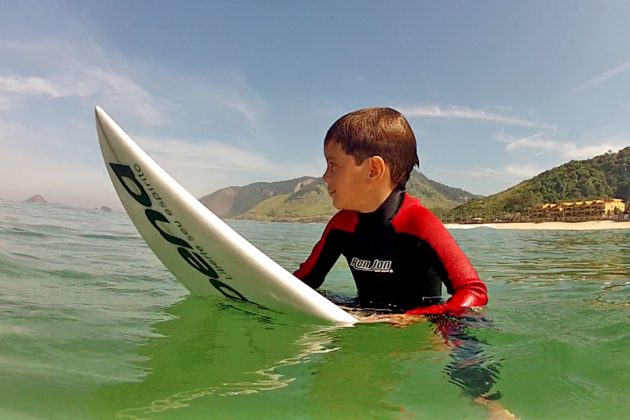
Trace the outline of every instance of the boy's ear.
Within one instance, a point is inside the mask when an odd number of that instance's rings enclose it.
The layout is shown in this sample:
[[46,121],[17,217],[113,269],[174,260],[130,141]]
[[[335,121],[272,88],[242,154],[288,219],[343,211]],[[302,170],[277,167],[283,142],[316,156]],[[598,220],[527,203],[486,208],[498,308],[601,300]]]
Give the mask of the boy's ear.
[[369,164],[369,178],[372,180],[379,180],[386,175],[386,164],[383,158],[377,155],[378,156],[373,156],[368,159],[370,159]]

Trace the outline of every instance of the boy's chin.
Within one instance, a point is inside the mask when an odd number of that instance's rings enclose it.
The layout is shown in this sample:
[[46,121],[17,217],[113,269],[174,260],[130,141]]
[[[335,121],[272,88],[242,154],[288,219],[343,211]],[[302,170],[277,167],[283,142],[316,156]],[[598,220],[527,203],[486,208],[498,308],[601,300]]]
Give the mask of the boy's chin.
[[333,207],[334,207],[338,210],[350,210],[345,206],[343,204],[343,202],[339,202],[337,199],[336,201],[333,197],[332,201]]
[[338,210],[357,211],[359,211],[360,210],[355,207],[357,206],[353,206],[347,203],[339,203],[334,200],[333,201],[333,206]]
[[341,200],[337,197],[333,195],[331,198],[332,198],[332,203],[334,207],[338,210],[355,211],[361,211],[359,203],[354,202],[351,200]]

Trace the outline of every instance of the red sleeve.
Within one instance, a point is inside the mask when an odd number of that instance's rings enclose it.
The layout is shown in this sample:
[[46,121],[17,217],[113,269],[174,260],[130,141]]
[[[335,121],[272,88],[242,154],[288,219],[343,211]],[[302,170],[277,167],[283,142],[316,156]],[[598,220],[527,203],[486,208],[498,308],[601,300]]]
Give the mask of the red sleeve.
[[301,264],[298,269],[293,274],[311,287],[316,288],[322,284],[326,275],[338,258],[341,253],[340,244],[336,243],[334,231],[353,232],[358,222],[357,212],[341,210],[328,223],[321,238],[314,247],[306,261]]
[[[394,227],[397,232],[413,234],[429,244],[436,253],[446,272],[448,279],[445,283],[447,290],[452,296],[446,303],[411,309],[405,313],[418,315],[429,314],[436,314],[459,311],[463,308],[473,306],[482,306],[486,304],[488,299],[486,286],[480,278],[469,260],[448,231],[437,217],[413,198],[406,196],[399,218],[393,219]],[[405,207],[409,207],[406,212],[402,211]]]

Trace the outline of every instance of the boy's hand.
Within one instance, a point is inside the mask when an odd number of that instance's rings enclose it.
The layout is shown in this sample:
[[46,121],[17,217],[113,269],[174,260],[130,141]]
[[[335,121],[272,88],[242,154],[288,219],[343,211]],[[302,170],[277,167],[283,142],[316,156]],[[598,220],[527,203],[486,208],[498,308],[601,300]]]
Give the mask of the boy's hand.
[[405,314],[386,314],[382,315],[372,315],[359,318],[360,323],[389,323],[395,326],[400,327],[404,327],[415,323],[422,322],[426,319],[422,316],[418,316]]

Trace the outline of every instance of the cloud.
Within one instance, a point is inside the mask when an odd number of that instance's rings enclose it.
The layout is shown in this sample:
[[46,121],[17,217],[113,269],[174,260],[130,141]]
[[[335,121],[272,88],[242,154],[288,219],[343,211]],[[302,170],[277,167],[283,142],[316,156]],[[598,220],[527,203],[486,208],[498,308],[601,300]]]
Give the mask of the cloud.
[[499,169],[483,167],[467,170],[446,170],[446,172],[463,175],[469,178],[485,179],[492,180],[501,179],[504,183],[507,179],[520,181],[524,179],[533,177],[545,170],[545,169],[529,164],[515,164],[507,164]]
[[504,167],[503,172],[504,175],[512,178],[516,178],[520,179],[533,177],[541,173],[545,169],[529,164],[509,164]]
[[53,97],[52,98],[66,96],[65,92],[57,86],[55,86],[52,82],[39,77],[6,76],[0,75],[0,92],[20,94],[23,95],[41,95]]
[[[0,178],[9,182],[0,183],[0,198],[20,200],[38,192],[53,202],[90,207],[105,205],[120,208],[100,157],[91,115],[95,104],[116,110],[117,118],[135,122],[134,129],[147,133],[146,126],[157,127],[173,124],[176,117],[191,120],[187,126],[193,134],[201,130],[199,119],[211,114],[224,125],[228,120],[237,133],[230,133],[230,138],[246,138],[249,143],[257,138],[266,104],[248,85],[246,77],[236,70],[220,75],[198,75],[128,57],[96,38],[83,25],[75,24],[69,33],[62,24],[59,31],[47,36],[31,34],[29,39],[18,36],[0,38],[0,146],[4,163],[0,167]],[[251,146],[239,148],[234,142],[204,141],[200,144],[185,138],[140,138],[142,146],[177,180],[197,197],[228,185],[243,185],[258,180],[274,180],[303,175],[305,170],[320,167],[311,163],[278,165],[268,160]],[[186,113],[179,113],[184,107],[177,103],[186,100]]]
[[209,110],[218,115],[235,115],[248,125],[258,124],[266,103],[252,91],[244,77],[235,69],[222,76],[197,76],[170,68],[127,57],[92,36],[84,28],[75,29],[81,35],[41,38],[34,41],[0,40],[0,53],[4,60],[0,68],[0,111],[21,108],[29,108],[29,102],[43,99],[76,98],[91,106],[99,104],[119,111],[148,126],[159,127],[170,124],[175,116],[173,111],[182,109],[181,101],[188,101],[187,108]]
[[617,76],[630,70],[630,61],[629,61],[609,70],[605,71],[588,81],[576,87],[573,91],[576,92],[604,83]]
[[22,107],[26,100],[35,97],[58,98],[72,95],[72,90],[68,89],[53,81],[40,77],[34,76],[4,75],[0,74],[0,112],[5,111],[14,110]]
[[82,67],[77,68],[77,73],[81,79],[82,85],[91,90],[93,96],[106,103],[124,103],[127,110],[129,110],[137,116],[144,122],[150,125],[157,126],[164,125],[169,121],[168,112],[169,106],[163,101],[156,97],[145,88],[131,78],[121,73],[89,64],[83,64]]
[[318,176],[323,172],[324,164],[317,159],[310,162],[298,162],[284,163],[269,159],[257,151],[252,151],[217,141],[205,141],[201,143],[193,143],[184,139],[172,138],[157,138],[137,137],[138,144],[161,166],[176,180],[197,197],[210,193],[219,188],[229,185],[242,185],[257,181],[272,181],[309,175]]
[[532,150],[539,153],[547,153],[556,154],[565,160],[572,160],[589,159],[605,153],[609,151],[617,151],[630,144],[630,140],[619,138],[610,138],[595,144],[580,146],[573,142],[551,140],[545,137],[544,133],[539,132],[531,136],[519,138],[507,136],[503,133],[499,133],[495,135],[495,139],[506,143],[506,151],[510,152],[522,150]]
[[148,138],[138,138],[138,142],[147,153],[159,160],[167,161],[169,166],[194,167],[209,171],[232,171],[236,172],[247,171],[270,171],[274,166],[258,153],[252,153],[231,145],[214,141],[209,141],[201,143],[194,143],[182,139],[168,138],[164,139]]
[[223,92],[221,96],[225,97],[224,102],[225,106],[235,111],[244,117],[250,122],[255,124],[259,122],[260,106],[256,106],[255,103],[256,102],[260,105],[262,101],[257,97],[255,101],[246,98],[248,94],[235,89],[230,89],[226,92]]
[[0,97],[0,112],[7,111],[14,109],[14,103],[8,98],[1,96]]
[[5,62],[4,68],[14,67],[18,68],[27,67],[27,71],[21,69],[20,73],[31,73],[25,76],[5,70],[0,74],[0,94],[4,93],[2,102],[6,108],[16,108],[25,101],[45,97],[54,99],[67,97],[88,98],[94,103],[124,103],[127,112],[149,125],[158,126],[168,120],[165,103],[135,80],[141,72],[141,65],[130,61],[113,51],[107,51],[95,40],[87,35],[74,39],[45,38],[34,42],[22,42],[16,41],[0,43],[0,51]]
[[400,108],[401,112],[408,117],[444,119],[458,119],[485,122],[537,128],[555,129],[555,127],[546,124],[528,120],[490,112],[482,110],[475,110],[468,107],[450,106],[443,109],[437,105],[430,105],[428,106],[423,106],[407,108]]

